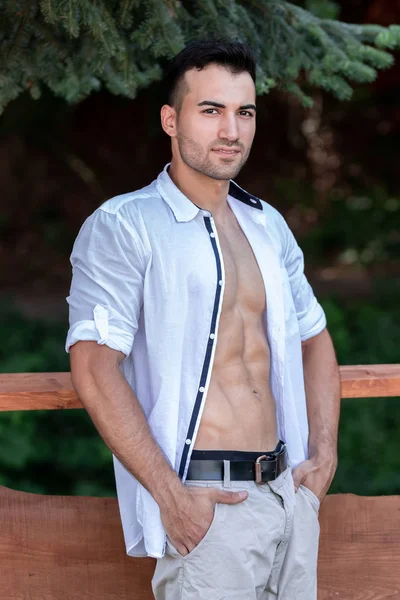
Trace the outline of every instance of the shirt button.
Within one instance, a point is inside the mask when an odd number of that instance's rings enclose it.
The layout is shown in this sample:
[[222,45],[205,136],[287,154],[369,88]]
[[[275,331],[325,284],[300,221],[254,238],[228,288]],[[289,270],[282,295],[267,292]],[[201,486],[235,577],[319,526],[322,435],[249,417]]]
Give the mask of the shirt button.
[[215,338],[215,334],[213,333],[211,333],[210,336],[211,339],[214,339]]
[[222,286],[223,281],[221,280],[219,280],[219,285]]
[[215,233],[211,232],[213,233],[210,233],[210,237],[215,237]]
[[191,444],[191,440],[190,439],[186,439],[186,442],[184,442],[188,445],[190,445]]
[[205,390],[205,388],[204,387],[200,387],[199,390],[202,394]]
[[257,203],[257,200],[252,198],[250,198],[251,202],[256,203]]

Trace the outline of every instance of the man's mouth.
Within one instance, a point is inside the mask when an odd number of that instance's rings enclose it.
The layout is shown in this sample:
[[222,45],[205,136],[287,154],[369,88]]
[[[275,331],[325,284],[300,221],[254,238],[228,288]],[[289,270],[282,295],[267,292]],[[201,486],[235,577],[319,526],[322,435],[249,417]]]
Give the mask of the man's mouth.
[[225,148],[213,148],[213,151],[224,155],[231,156],[239,153],[240,151],[239,149]]

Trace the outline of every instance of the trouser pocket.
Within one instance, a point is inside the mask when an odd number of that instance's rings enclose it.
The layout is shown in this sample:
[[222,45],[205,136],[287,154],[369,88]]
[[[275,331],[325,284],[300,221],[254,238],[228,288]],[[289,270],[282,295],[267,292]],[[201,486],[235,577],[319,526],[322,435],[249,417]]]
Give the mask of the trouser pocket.
[[[180,554],[167,534],[167,546],[173,555],[177,556],[183,560],[187,560],[197,554],[207,542],[209,537],[211,537],[219,519],[219,516],[222,506],[217,502],[214,507],[214,511],[212,520],[205,534],[198,544],[187,554],[185,555]],[[208,481],[200,480],[186,480],[184,484],[187,487],[197,487],[206,488],[218,486],[218,484],[213,484]]]
[[320,506],[320,502],[319,498],[315,495],[313,491],[301,483],[299,487],[303,492],[308,499],[316,513],[318,514]]
[[216,525],[219,504],[217,503],[214,507],[214,512],[212,520],[210,525],[208,529],[203,537],[200,541],[189,553],[185,555],[181,555],[176,548],[172,543],[168,535],[167,536],[167,544],[171,550],[173,554],[178,555],[182,560],[186,560],[196,554],[200,551],[202,546],[206,543],[208,539],[211,535]]

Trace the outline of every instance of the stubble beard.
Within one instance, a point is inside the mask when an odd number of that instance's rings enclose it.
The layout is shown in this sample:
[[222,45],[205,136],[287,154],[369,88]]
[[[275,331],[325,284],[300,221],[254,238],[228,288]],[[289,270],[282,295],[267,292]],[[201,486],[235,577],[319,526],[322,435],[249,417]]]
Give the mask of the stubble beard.
[[[241,161],[237,164],[232,164],[228,163],[224,165],[222,160],[222,164],[216,166],[208,157],[210,147],[205,152],[202,146],[189,137],[185,136],[182,132],[178,132],[177,136],[177,140],[180,154],[183,161],[187,166],[200,173],[215,180],[228,180],[236,178],[238,174],[246,162],[250,153],[251,145],[242,155]],[[238,148],[238,145],[234,146],[227,141],[224,145]],[[217,146],[214,142],[211,147]],[[243,152],[243,147],[241,144],[240,148]]]

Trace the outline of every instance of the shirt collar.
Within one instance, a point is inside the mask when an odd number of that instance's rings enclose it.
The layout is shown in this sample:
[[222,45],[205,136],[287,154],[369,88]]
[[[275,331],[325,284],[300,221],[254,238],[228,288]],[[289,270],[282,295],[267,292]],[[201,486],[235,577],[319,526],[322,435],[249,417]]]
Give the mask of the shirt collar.
[[[169,206],[178,222],[186,222],[195,218],[198,213],[202,209],[185,196],[174,183],[169,175],[167,170],[170,164],[169,162],[158,176],[156,184],[157,189],[164,200]],[[245,211],[257,221],[264,221],[265,215],[261,201],[241,188],[238,184],[231,180],[229,190],[229,197],[234,198],[244,205],[244,208],[250,207],[254,210]]]
[[157,178],[156,186],[158,191],[164,200],[169,206],[178,222],[183,222],[192,220],[198,213],[201,209],[182,193],[172,180],[167,171],[170,164],[169,162]]

